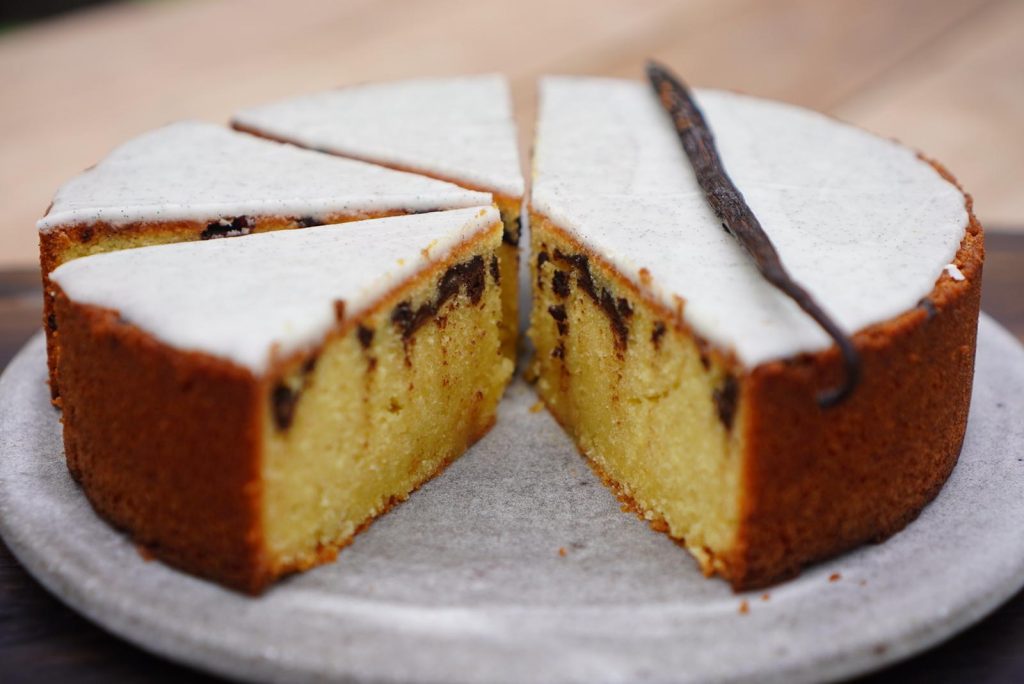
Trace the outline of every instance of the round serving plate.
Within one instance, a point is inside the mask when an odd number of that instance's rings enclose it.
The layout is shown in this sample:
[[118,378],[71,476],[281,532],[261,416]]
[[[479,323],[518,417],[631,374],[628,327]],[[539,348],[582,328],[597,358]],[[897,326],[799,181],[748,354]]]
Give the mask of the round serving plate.
[[96,517],[64,466],[58,412],[48,404],[43,337],[33,338],[0,380],[0,532],[23,565],[54,594],[96,623],[147,650],[226,676],[264,681],[563,682],[804,681],[839,678],[875,669],[936,644],[984,616],[1024,585],[1024,349],[1004,330],[985,316],[981,320],[972,411],[959,464],[938,498],[905,530],[884,543],[863,548],[807,570],[797,578],[764,591],[735,595],[723,581],[703,578],[685,551],[628,513],[598,481],[522,380],[511,386],[493,431],[442,475],[368,529],[331,564],[281,582],[259,598],[243,596],[142,558],[132,543]]

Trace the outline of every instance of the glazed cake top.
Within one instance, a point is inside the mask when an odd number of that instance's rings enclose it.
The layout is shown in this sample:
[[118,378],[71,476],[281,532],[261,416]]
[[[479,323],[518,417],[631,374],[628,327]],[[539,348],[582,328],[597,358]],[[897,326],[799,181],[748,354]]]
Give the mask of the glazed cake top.
[[507,80],[499,74],[448,78],[429,78],[352,86],[294,98],[244,110],[234,117],[235,124],[278,139],[287,140],[303,146],[428,174],[512,197],[521,197],[525,190]]
[[266,140],[209,123],[185,121],[148,132],[116,148],[107,157],[60,188],[47,215],[36,224],[41,232],[71,224],[105,222],[115,226],[129,223],[192,220],[204,221],[244,215],[255,216],[314,217],[326,221],[330,215],[397,210],[413,212],[476,206],[492,202],[488,194],[466,190],[455,185],[362,162],[340,158]]
[[61,265],[49,275],[72,301],[118,311],[121,317],[174,348],[207,353],[233,362],[258,374],[268,369],[273,348],[282,356],[318,345],[336,322],[336,300],[345,301],[344,316],[358,316],[383,296],[429,264],[445,258],[457,245],[501,224],[496,208],[488,206],[362,221],[340,225],[259,233],[242,237],[151,246],[79,258]]
[[[647,84],[628,80],[550,76],[542,81],[531,207],[576,238],[652,296],[673,308],[676,295],[685,301],[684,318],[696,333],[734,354],[746,366],[827,348],[832,340],[790,300],[769,285],[709,208],[669,119]],[[957,252],[969,221],[963,194],[910,149],[809,110],[723,91],[697,90],[695,96],[714,135],[724,166],[780,253],[783,263],[848,334],[887,320],[915,307],[931,290]],[[650,272],[649,285],[641,284],[640,269]]]

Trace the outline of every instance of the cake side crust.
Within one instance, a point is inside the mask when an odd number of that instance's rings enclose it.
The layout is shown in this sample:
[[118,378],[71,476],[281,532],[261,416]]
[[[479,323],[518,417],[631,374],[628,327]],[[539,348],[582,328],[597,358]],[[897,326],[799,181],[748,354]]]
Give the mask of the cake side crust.
[[61,402],[66,464],[97,513],[118,528],[129,532],[134,542],[167,563],[245,591],[254,591],[266,582],[258,515],[261,486],[258,475],[260,458],[259,383],[248,371],[206,355],[172,349],[120,319],[116,312],[71,302],[55,285],[54,310],[63,332],[59,371],[66,380]]
[[867,542],[880,542],[904,528],[937,496],[957,462],[964,437],[971,398],[984,254],[984,235],[967,196],[969,227],[954,261],[965,279],[957,281],[945,272],[919,307],[854,335],[863,363],[862,383],[845,403],[823,411],[813,402],[814,393],[841,381],[841,363],[836,350],[757,367],[743,386],[743,402],[747,409],[744,438],[747,444],[740,532],[736,548],[726,559],[730,580],[737,589],[757,588],[797,574],[800,568]]

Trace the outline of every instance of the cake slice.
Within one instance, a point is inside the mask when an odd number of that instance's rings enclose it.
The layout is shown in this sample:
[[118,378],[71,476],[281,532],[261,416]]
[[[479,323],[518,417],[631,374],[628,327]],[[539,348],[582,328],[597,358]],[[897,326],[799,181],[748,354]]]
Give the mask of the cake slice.
[[59,345],[48,274],[59,265],[81,256],[147,245],[194,240],[202,240],[377,217],[491,204],[491,196],[435,180],[353,160],[342,159],[260,139],[209,123],[182,122],[152,131],[121,145],[103,160],[59,189],[45,217],[38,222],[44,290],[44,315],[53,396],[60,394],[54,372]]
[[322,151],[422,174],[492,194],[505,223],[505,246],[501,251],[500,266],[504,287],[503,344],[510,357],[514,356],[518,323],[518,245],[520,234],[520,215],[524,186],[518,153],[518,145],[507,80],[499,74],[441,78],[426,78],[352,86],[298,97],[247,109],[236,114],[232,123],[238,129]]
[[687,547],[707,573],[718,573],[739,589],[761,586],[792,575],[805,565],[871,540],[880,540],[902,528],[938,493],[959,455],[969,407],[983,258],[983,236],[967,198],[947,173],[904,147],[821,115],[784,104],[718,91],[698,91],[697,96],[729,174],[754,211],[788,268],[852,339],[862,359],[860,384],[843,403],[822,409],[816,398],[845,379],[840,354],[825,333],[792,302],[767,283],[710,209],[668,117],[647,84],[612,79],[556,77],[542,81],[531,212],[531,263],[535,288],[530,327],[539,395],[607,483],[645,519]]
[[330,560],[358,531],[448,464],[489,429],[513,364],[500,353],[498,330],[501,308],[496,261],[503,229],[497,211],[491,206],[365,221],[342,230],[330,226],[252,235],[245,239],[160,245],[81,258],[62,265],[51,274],[55,317],[61,333],[60,369],[66,463],[97,512],[165,562],[246,592],[259,592],[278,576]]

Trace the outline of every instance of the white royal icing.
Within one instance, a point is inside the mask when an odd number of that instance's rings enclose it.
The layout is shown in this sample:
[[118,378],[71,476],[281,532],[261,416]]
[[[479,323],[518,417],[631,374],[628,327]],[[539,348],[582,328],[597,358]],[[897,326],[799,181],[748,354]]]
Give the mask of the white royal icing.
[[266,140],[209,123],[186,121],[159,128],[123,144],[92,168],[65,184],[57,193],[49,213],[36,224],[41,232],[69,224],[105,222],[115,226],[128,223],[185,220],[207,220],[244,215],[304,217],[392,210],[427,211],[476,206],[492,202],[488,194],[466,190],[455,185],[354,160],[344,159]]
[[[830,340],[816,324],[762,278],[738,243],[726,233],[708,206],[668,118],[645,83],[615,79],[550,76],[543,80],[534,165],[533,210],[551,219],[671,308],[675,295],[685,300],[684,318],[697,333],[733,353],[748,366],[828,347]],[[728,92],[697,90],[696,97],[713,132],[726,169],[770,237],[795,280],[803,284],[846,332],[854,332],[906,312],[928,294],[957,251],[968,223],[964,195],[910,149],[812,111]],[[641,268],[650,272],[651,286],[641,285]]]
[[239,112],[233,120],[242,126],[310,148],[406,168],[518,198],[524,189],[507,80],[498,74],[477,76],[419,79],[351,86],[255,107]]
[[205,352],[226,359],[259,374],[266,370],[274,347],[283,355],[318,345],[336,322],[335,300],[345,300],[345,316],[356,316],[410,276],[448,255],[454,247],[489,229],[499,230],[500,218],[491,206],[353,222],[347,224],[254,234],[245,237],[178,243],[100,254],[73,260],[55,269],[49,276],[72,301],[118,311],[122,318],[177,349]]

